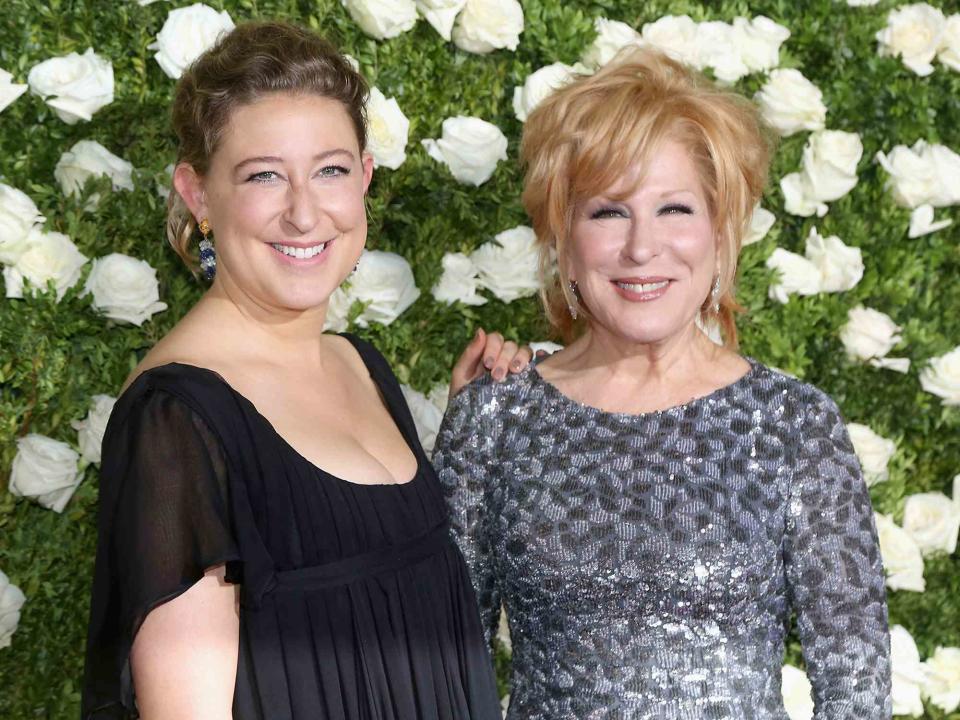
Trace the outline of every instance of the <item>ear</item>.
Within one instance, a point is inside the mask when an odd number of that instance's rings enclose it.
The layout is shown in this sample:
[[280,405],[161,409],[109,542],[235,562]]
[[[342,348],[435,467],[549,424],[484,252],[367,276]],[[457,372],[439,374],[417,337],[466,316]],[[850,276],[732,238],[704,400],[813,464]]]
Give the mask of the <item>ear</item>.
[[369,152],[364,152],[361,156],[362,169],[363,173],[363,191],[365,195],[372,180],[373,170],[373,157]]
[[189,163],[178,163],[174,170],[173,177],[173,186],[197,221],[207,216],[207,207],[202,178]]

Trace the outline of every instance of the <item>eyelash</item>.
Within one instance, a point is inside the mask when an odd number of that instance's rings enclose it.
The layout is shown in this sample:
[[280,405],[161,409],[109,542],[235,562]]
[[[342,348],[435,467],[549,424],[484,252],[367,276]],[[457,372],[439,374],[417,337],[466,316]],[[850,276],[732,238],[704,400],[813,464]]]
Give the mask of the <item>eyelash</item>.
[[[689,215],[693,214],[693,209],[688,205],[680,203],[674,203],[662,207],[657,211],[657,215],[676,214],[682,214]],[[603,207],[594,211],[591,215],[591,219],[600,219],[612,217],[626,217],[625,212],[619,208],[611,207]]]
[[[272,171],[263,171],[251,174],[247,179],[247,182],[252,182],[261,184],[265,184],[270,182],[278,177],[278,172]],[[337,165],[330,165],[321,169],[318,174],[323,177],[336,177],[342,175],[349,175],[350,171],[348,168]],[[326,171],[334,171],[332,174]]]

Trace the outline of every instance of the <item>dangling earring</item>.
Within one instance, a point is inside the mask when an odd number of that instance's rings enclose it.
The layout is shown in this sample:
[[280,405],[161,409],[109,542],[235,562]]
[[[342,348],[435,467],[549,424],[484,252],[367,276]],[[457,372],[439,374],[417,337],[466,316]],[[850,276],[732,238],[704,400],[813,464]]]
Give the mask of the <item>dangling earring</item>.
[[[576,320],[578,317],[578,312],[575,302],[574,304],[568,303],[568,310],[571,316],[572,320]],[[578,290],[576,280],[570,280],[568,284],[569,289],[571,294],[576,298]]]
[[206,279],[211,281],[215,277],[216,271],[216,253],[212,242],[208,237],[211,230],[209,222],[207,218],[203,218],[200,222],[198,228],[203,236],[199,244],[199,255],[200,267]]
[[711,292],[711,300],[710,311],[715,314],[719,313],[720,305],[720,277],[718,273],[714,281]]

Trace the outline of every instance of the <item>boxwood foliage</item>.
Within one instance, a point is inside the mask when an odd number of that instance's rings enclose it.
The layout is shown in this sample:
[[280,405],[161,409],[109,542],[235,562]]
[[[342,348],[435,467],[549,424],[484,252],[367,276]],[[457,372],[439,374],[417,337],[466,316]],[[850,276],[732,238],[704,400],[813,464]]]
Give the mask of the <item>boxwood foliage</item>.
[[[667,14],[688,14],[697,21],[766,14],[793,32],[781,50],[781,67],[797,67],[824,92],[829,128],[860,132],[865,149],[857,187],[820,220],[787,216],[776,180],[799,166],[805,133],[782,141],[763,205],[779,216],[767,239],[743,250],[738,296],[748,310],[740,322],[743,352],[818,385],[834,396],[848,420],[864,423],[898,443],[889,479],[871,490],[876,509],[901,518],[904,496],[921,491],[948,491],[960,468],[960,411],[921,389],[917,373],[926,360],[960,345],[960,215],[954,207],[937,212],[958,222],[945,230],[913,240],[907,238],[909,211],[894,205],[873,155],[922,138],[960,150],[960,74],[941,65],[926,79],[913,74],[898,59],[878,57],[875,33],[884,26],[892,0],[859,9],[834,0],[722,0],[702,3],[686,0],[523,0],[526,24],[519,49],[478,56],[464,53],[441,39],[425,21],[396,39],[380,42],[363,35],[337,0],[207,0],[237,20],[279,17],[316,28],[358,59],[371,82],[397,101],[412,122],[407,162],[399,169],[377,171],[370,198],[370,247],[400,253],[410,261],[423,296],[393,324],[360,331],[387,355],[401,380],[423,390],[447,378],[454,359],[479,324],[519,340],[543,340],[548,334],[535,298],[473,307],[439,305],[427,292],[439,278],[443,253],[472,250],[500,231],[528,221],[519,202],[521,175],[516,159],[522,126],[512,112],[512,91],[531,71],[554,61],[573,63],[594,37],[593,19],[600,15],[639,26]],[[129,370],[201,295],[205,287],[182,267],[163,239],[164,203],[156,191],[176,150],[167,117],[173,82],[162,73],[148,48],[177,0],[142,6],[132,0],[105,3],[92,0],[4,0],[0,23],[0,65],[23,83],[31,67],[47,58],[91,47],[114,63],[117,99],[88,122],[67,126],[36,96],[25,94],[0,115],[0,180],[30,194],[47,218],[46,229],[66,232],[91,259],[116,251],[142,258],[158,269],[162,298],[170,308],[139,327],[116,324],[95,313],[77,287],[56,304],[51,294],[27,300],[0,300],[0,566],[28,597],[11,647],[0,651],[0,718],[76,718],[95,538],[97,468],[87,467],[81,487],[61,515],[9,494],[6,487],[18,437],[32,431],[75,444],[71,422],[85,416],[91,395],[116,392]],[[784,306],[766,299],[771,276],[763,263],[776,245],[800,252],[813,224],[863,250],[866,269],[862,281],[849,292],[795,298]],[[960,646],[960,562],[955,554],[926,561],[926,593],[890,592],[890,621],[906,626],[926,658],[938,646]],[[442,119],[456,114],[475,115],[497,124],[508,136],[510,159],[480,188],[460,185],[422,150],[420,139],[439,136]],[[134,192],[111,192],[105,179],[85,188],[104,196],[95,211],[84,211],[85,200],[65,197],[52,176],[60,153],[86,137],[98,141],[136,166]],[[907,376],[848,362],[837,334],[849,309],[859,303],[887,312],[903,327],[903,341],[892,354],[915,360]],[[753,74],[736,86],[752,96],[764,79]],[[787,657],[800,663],[798,644],[791,639]],[[959,719],[928,706],[926,717]],[[941,2],[944,13],[957,12],[957,2]],[[506,660],[497,662],[506,688]]]

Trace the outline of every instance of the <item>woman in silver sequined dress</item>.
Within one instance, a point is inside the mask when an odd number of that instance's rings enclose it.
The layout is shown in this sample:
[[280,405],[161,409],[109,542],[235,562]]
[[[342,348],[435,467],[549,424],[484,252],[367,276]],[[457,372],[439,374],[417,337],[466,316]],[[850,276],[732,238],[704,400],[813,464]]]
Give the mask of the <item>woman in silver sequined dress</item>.
[[[505,604],[514,648],[509,718],[628,718],[656,720],[787,720],[780,689],[785,637],[794,614],[819,720],[882,720],[891,716],[889,642],[883,574],[868,492],[837,406],[825,393],[736,353],[734,282],[741,239],[764,186],[769,150],[754,107],[662,55],[642,49],[553,93],[527,120],[522,151],[527,170],[524,199],[545,258],[555,249],[559,272],[544,293],[549,318],[571,344],[498,386],[482,378],[453,399],[438,438],[434,460],[453,510],[455,533],[470,565],[488,635]],[[714,343],[701,328],[719,328],[723,344]]]

